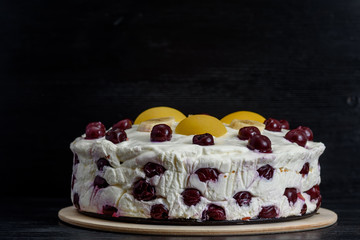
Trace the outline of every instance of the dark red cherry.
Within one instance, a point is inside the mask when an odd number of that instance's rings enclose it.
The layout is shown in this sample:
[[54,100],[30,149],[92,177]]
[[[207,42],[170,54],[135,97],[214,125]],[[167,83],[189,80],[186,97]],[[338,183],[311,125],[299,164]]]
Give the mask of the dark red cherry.
[[281,130],[281,123],[277,120],[273,118],[271,118],[267,119],[264,123],[265,125],[265,129],[269,131],[273,131],[280,132]]
[[144,201],[148,201],[152,200],[156,198],[156,194],[155,187],[153,186],[144,179],[141,179],[134,183],[133,188],[133,192],[134,198],[140,201],[142,200]]
[[93,122],[89,123],[86,127],[86,129],[94,127],[98,128],[104,131],[106,131],[106,129],[104,125],[100,122]]
[[271,143],[270,139],[266,136],[262,135],[253,135],[248,141],[247,147],[251,150],[255,150],[261,153],[272,153]]
[[309,173],[309,162],[306,162],[303,166],[300,172],[298,173],[302,174],[303,177]]
[[104,125],[100,122],[91,122],[93,123],[89,123],[86,127],[86,135],[85,139],[96,139],[104,136],[106,130]]
[[74,206],[78,209],[80,209],[79,198],[79,197],[78,193],[74,193],[73,198],[73,202]]
[[200,200],[201,196],[202,196],[199,190],[191,188],[187,188],[189,189],[185,189],[182,193],[184,203],[188,206],[196,205]]
[[300,213],[301,215],[305,215],[307,210],[307,205],[304,203]]
[[151,207],[151,211],[150,212],[151,218],[156,219],[168,219],[168,212],[169,212],[167,208],[162,204],[156,204]]
[[296,129],[304,131],[304,132],[306,136],[308,141],[313,141],[313,133],[311,129],[307,127],[301,126],[297,127]]
[[244,127],[239,130],[238,134],[238,138],[242,140],[247,140],[251,138],[251,137],[255,135],[259,135],[261,134],[258,128],[253,126],[248,126],[250,127]]
[[159,125],[155,125],[152,129],[150,137],[151,141],[155,142],[159,142],[170,141],[172,137],[172,131],[170,127],[168,125],[164,124],[157,124]]
[[294,129],[290,131],[285,135],[285,139],[286,139],[291,142],[296,143],[300,146],[305,147],[305,146],[307,142],[307,138],[304,132],[304,131],[298,129]]
[[73,161],[73,165],[75,165],[79,163],[79,159],[77,154],[74,154]]
[[146,177],[150,178],[157,175],[162,175],[166,170],[163,166],[155,163],[149,162],[144,166],[144,170]]
[[109,205],[105,205],[104,207],[103,205],[103,213],[104,215],[111,216],[119,210],[115,207]]
[[212,181],[216,181],[218,180],[218,176],[220,173],[217,169],[213,168],[200,168],[194,173],[198,175],[200,181],[205,182],[210,180]]
[[319,195],[318,200],[316,204],[316,209],[317,211],[320,207],[322,202],[322,197],[323,196]]
[[262,210],[260,212],[258,217],[261,218],[275,218],[277,215],[277,210],[276,206],[272,205],[270,206],[266,206],[262,207]]
[[101,158],[97,160],[96,163],[98,170],[103,171],[104,166],[108,166],[112,167],[111,166],[109,162],[106,158]]
[[314,185],[313,187],[306,191],[304,192],[306,193],[310,196],[310,200],[318,199],[321,195],[320,194],[320,190],[319,185]]
[[297,201],[298,197],[297,189],[295,188],[286,188],[283,195],[287,197],[289,202],[289,204],[293,205],[296,201]]
[[226,220],[226,215],[225,210],[221,207],[214,204],[210,204],[207,210],[204,211],[202,215],[202,220],[210,220],[217,221]]
[[212,135],[208,133],[204,133],[206,134],[194,135],[194,136],[192,140],[193,144],[202,145],[200,146],[214,145],[214,140]]
[[252,194],[250,192],[246,191],[241,191],[237,193],[233,196],[233,197],[237,202],[240,207],[243,206],[249,206],[252,198]]
[[258,169],[257,170],[258,174],[259,172],[259,176],[265,178],[269,180],[270,179],[273,177],[274,169],[273,167],[268,164],[263,166]]
[[94,187],[101,188],[105,188],[109,186],[109,185],[105,179],[99,176],[96,176],[94,180]]
[[280,124],[281,124],[281,128],[284,129],[290,129],[289,122],[286,120],[279,120]]
[[118,128],[112,129],[107,132],[105,137],[107,141],[108,140],[115,144],[122,142],[127,140],[127,135],[125,131],[121,129]]
[[129,129],[132,128],[132,121],[129,119],[126,119],[122,120],[118,122],[112,126],[112,129],[116,129],[117,128],[123,130]]

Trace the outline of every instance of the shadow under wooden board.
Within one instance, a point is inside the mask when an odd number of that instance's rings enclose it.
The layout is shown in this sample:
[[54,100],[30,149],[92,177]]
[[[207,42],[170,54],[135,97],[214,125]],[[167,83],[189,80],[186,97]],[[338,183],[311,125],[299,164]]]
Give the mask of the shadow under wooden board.
[[156,235],[181,235],[185,236],[214,235],[250,235],[274,233],[292,232],[319,229],[333,225],[337,220],[337,214],[330,210],[321,207],[316,215],[303,219],[284,222],[273,223],[255,224],[240,225],[200,226],[162,225],[143,224],[133,223],[127,223],[91,217],[80,213],[72,206],[61,209],[58,214],[60,220],[72,225],[92,229],[104,231],[128,233]]

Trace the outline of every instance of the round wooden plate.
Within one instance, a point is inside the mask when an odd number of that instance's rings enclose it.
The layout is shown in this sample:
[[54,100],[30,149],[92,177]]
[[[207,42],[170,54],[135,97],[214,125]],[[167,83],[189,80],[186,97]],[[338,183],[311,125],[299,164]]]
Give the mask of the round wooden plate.
[[80,213],[72,206],[60,210],[58,214],[60,220],[75,226],[105,231],[129,233],[159,235],[181,235],[185,236],[206,235],[249,235],[273,233],[292,232],[317,229],[327,227],[333,225],[337,220],[337,214],[331,210],[320,208],[317,213],[310,217],[298,220],[283,222],[239,225],[199,226],[162,225],[127,223],[91,217]]

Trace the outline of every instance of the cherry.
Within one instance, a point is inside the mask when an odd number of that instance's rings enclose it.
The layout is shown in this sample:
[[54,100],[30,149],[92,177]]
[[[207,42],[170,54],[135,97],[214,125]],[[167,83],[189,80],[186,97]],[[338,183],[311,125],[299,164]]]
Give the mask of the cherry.
[[216,181],[218,180],[218,176],[220,173],[217,169],[213,168],[200,168],[194,173],[198,175],[200,181],[205,182],[210,180],[212,181]]
[[78,193],[74,193],[73,198],[73,202],[74,206],[78,209],[80,209],[79,198],[79,197]]
[[300,172],[298,173],[302,174],[303,177],[309,173],[309,162],[306,162],[303,166]]
[[73,159],[73,165],[75,165],[79,163],[79,159],[77,154],[75,152]]
[[189,189],[185,189],[182,193],[184,203],[188,206],[196,205],[200,200],[201,196],[202,196],[199,190],[192,188],[187,188]]
[[170,141],[172,137],[172,131],[170,127],[168,125],[164,124],[157,124],[159,125],[155,125],[152,129],[150,137],[151,137],[151,141],[155,142],[159,142]]
[[104,125],[100,122],[91,122],[93,123],[89,123],[86,127],[86,135],[85,139],[96,139],[104,136],[106,130]]
[[97,167],[99,171],[103,171],[104,166],[108,166],[112,167],[111,166],[109,162],[106,158],[101,158],[97,160],[96,163]]
[[277,210],[276,206],[272,205],[270,206],[266,206],[262,207],[262,210],[260,212],[258,217],[261,218],[275,218],[277,215]]
[[122,142],[127,140],[127,135],[125,131],[121,129],[117,128],[113,129],[112,129],[107,132],[106,133],[105,139],[110,141],[115,144]]
[[115,207],[108,205],[104,205],[102,211],[103,209],[103,214],[106,215],[111,216],[119,210]]
[[164,167],[158,164],[150,162],[149,162],[144,166],[144,170],[146,177],[150,178],[157,175],[161,175],[167,170]]
[[86,129],[94,127],[98,128],[104,131],[106,131],[106,129],[104,125],[99,121],[100,122],[93,122],[89,123],[86,127]]
[[226,220],[226,215],[225,210],[221,207],[214,204],[210,204],[207,210],[204,211],[202,215],[202,220],[212,220],[217,221]]
[[272,153],[271,143],[270,139],[266,136],[262,135],[253,135],[248,141],[247,147],[251,150],[256,150],[261,153]]
[[313,187],[306,191],[304,192],[306,193],[310,196],[310,200],[317,199],[320,197],[321,197],[320,192],[320,190],[319,185],[314,185]]
[[288,198],[289,204],[295,204],[295,202],[296,202],[298,198],[297,189],[295,188],[286,188],[284,192],[284,196],[286,196]]
[[135,199],[139,200],[148,201],[152,200],[156,198],[156,191],[154,186],[153,186],[144,179],[141,179],[134,183],[133,188],[133,194]]
[[252,194],[249,192],[245,191],[241,191],[237,193],[232,197],[237,201],[237,202],[240,207],[243,206],[249,206],[252,198]]
[[268,164],[263,166],[258,169],[257,170],[258,174],[259,172],[259,176],[265,178],[269,180],[270,179],[273,177],[274,169],[273,167]]
[[109,185],[105,179],[99,176],[96,176],[94,180],[94,187],[103,188],[105,188],[109,186]]
[[123,119],[112,126],[112,129],[119,129],[124,130],[132,128],[132,121],[129,119]]
[[311,129],[307,127],[301,126],[297,127],[296,129],[304,131],[305,134],[308,141],[313,141],[313,133]]
[[281,130],[281,128],[282,124],[277,120],[273,118],[270,118],[268,119],[264,122],[265,126],[265,128],[266,130],[280,132]]
[[317,211],[320,207],[322,202],[322,197],[320,194],[316,205],[316,209]]
[[284,129],[290,129],[289,122],[286,120],[279,120],[280,124],[281,124],[281,128]]
[[200,146],[214,145],[214,140],[212,135],[208,133],[204,133],[206,134],[194,135],[194,136],[192,140],[193,144],[202,145]]
[[156,219],[168,219],[168,212],[169,212],[167,208],[162,204],[156,204],[151,207],[151,211],[150,212],[151,218]]
[[307,138],[304,132],[304,131],[298,129],[294,129],[290,131],[285,135],[285,139],[289,140],[288,141],[297,143],[300,146],[305,147],[307,140]]
[[242,140],[247,140],[253,136],[256,135],[261,135],[261,134],[258,128],[253,126],[248,126],[250,127],[244,127],[239,130],[238,134],[238,138]]
[[304,203],[300,213],[301,215],[305,215],[307,210],[307,205]]

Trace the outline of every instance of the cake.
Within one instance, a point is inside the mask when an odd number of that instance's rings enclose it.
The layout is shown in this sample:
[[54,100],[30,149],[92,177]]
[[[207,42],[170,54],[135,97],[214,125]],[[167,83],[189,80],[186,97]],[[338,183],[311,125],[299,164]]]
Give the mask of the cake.
[[117,218],[122,217],[146,219],[175,219],[203,221],[246,221],[254,219],[262,219],[285,218],[313,213],[320,207],[321,201],[319,186],[321,180],[319,158],[325,148],[324,144],[313,141],[312,131],[306,127],[299,127],[289,131],[288,121],[270,118],[264,122],[261,117],[249,119],[236,119],[236,113],[229,124],[216,118],[205,114],[185,116],[164,116],[155,107],[155,119],[135,120],[134,124],[128,119],[120,121],[107,130],[101,122],[90,123],[86,128],[86,133],[74,140],[70,146],[74,155],[71,188],[71,196],[73,204],[79,211]]

